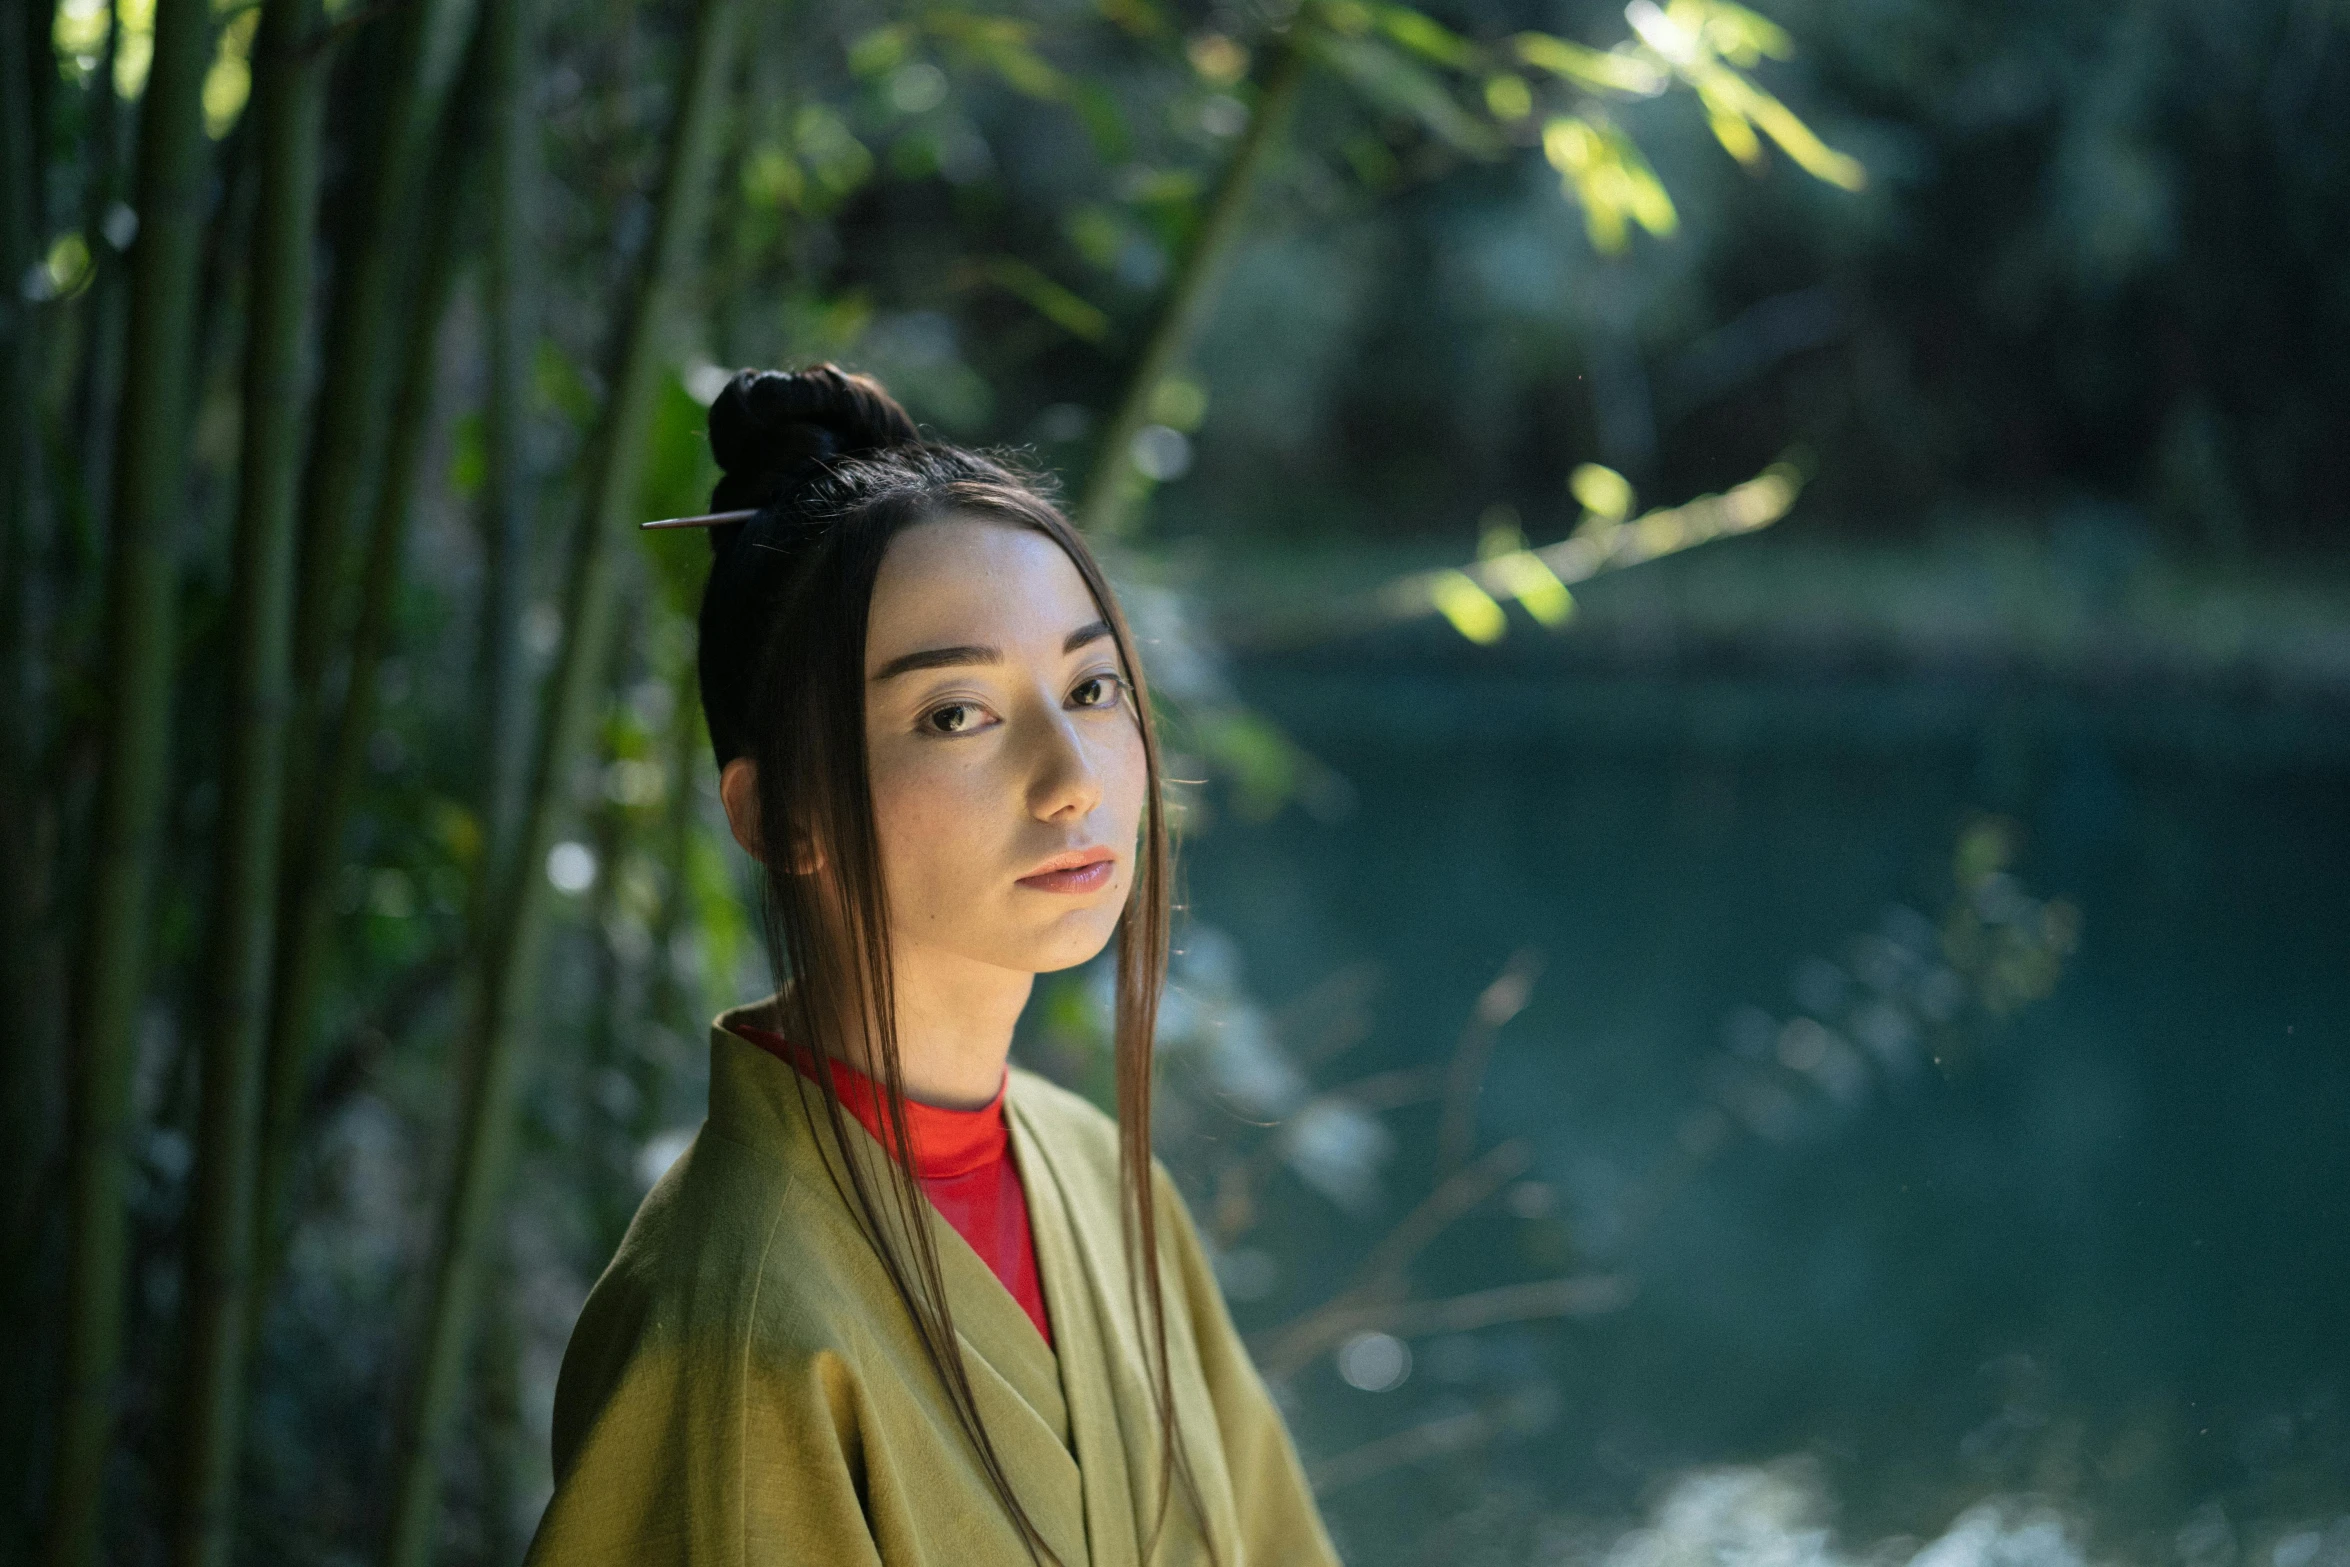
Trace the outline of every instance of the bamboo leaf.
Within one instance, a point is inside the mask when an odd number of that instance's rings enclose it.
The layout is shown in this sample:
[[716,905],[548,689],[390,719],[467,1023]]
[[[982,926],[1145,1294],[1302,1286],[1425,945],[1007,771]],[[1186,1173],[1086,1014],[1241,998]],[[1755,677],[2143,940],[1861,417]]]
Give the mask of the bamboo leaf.
[[1589,515],[1612,523],[1621,521],[1629,515],[1635,498],[1634,486],[1620,473],[1602,464],[1587,462],[1577,466],[1569,476],[1570,493]]
[[1552,119],[1544,127],[1543,146],[1546,159],[1562,174],[1567,190],[1584,210],[1587,235],[1595,251],[1605,255],[1619,254],[1628,241],[1624,209],[1608,176],[1609,163],[1605,139],[1587,120],[1570,116]]
[[[1725,0],[1704,0],[1693,8],[1699,14],[1698,27],[1710,47],[1734,65],[1751,68],[1764,58],[1789,59],[1794,53],[1792,39],[1784,29],[1754,11]],[[1675,10],[1688,4],[1690,0],[1675,0]]]
[[850,45],[847,57],[850,70],[857,76],[867,78],[883,75],[905,61],[912,41],[913,29],[909,24],[899,23],[878,28],[861,36]]
[[1744,112],[1803,169],[1822,181],[1848,191],[1858,191],[1867,185],[1866,169],[1857,159],[1828,147],[1807,125],[1773,95],[1749,83],[1741,83],[1745,90]]
[[1104,17],[1133,37],[1151,39],[1166,36],[1172,29],[1165,14],[1153,0],[1096,0],[1097,8]]
[[1510,43],[1521,62],[1582,88],[1648,98],[1664,91],[1671,81],[1670,72],[1655,62],[1628,51],[1600,51],[1546,34],[1531,32],[1518,34]]
[[927,20],[929,31],[990,71],[1019,93],[1044,101],[1061,102],[1069,97],[1068,79],[1032,48],[1033,28],[1015,19],[961,12],[934,12]]
[[[634,510],[647,517],[679,515],[697,510],[719,476],[705,432],[706,410],[687,390],[683,381],[674,373],[662,377],[648,421]],[[658,534],[642,534],[638,541],[648,544],[662,537]]]
[[1100,82],[1085,78],[1069,78],[1067,82],[1068,101],[1084,125],[1096,152],[1106,163],[1122,163],[1131,156],[1131,136],[1117,96]]
[[1378,27],[1391,39],[1434,63],[1459,71],[1472,71],[1482,63],[1483,54],[1478,47],[1417,10],[1402,5],[1383,5],[1374,11]]
[[234,126],[246,106],[252,87],[251,56],[256,29],[262,17],[257,5],[238,12],[220,28],[216,55],[208,71],[202,93],[207,133],[217,141]]
[[1500,605],[1476,582],[1460,571],[1447,570],[1433,574],[1428,580],[1426,589],[1428,601],[1465,639],[1480,645],[1489,645],[1499,641],[1507,632],[1507,618]]
[[1487,559],[1481,568],[1492,585],[1520,602],[1538,623],[1553,631],[1564,626],[1577,609],[1572,594],[1548,564],[1532,551],[1521,549]]
[[1531,91],[1523,77],[1506,72],[1490,75],[1485,84],[1485,100],[1488,110],[1498,120],[1506,122],[1522,121],[1530,116],[1533,110],[1533,99]]
[[1544,129],[1545,156],[1565,177],[1567,186],[1585,209],[1588,232],[1595,248],[1604,254],[1620,253],[1629,239],[1627,220],[1636,222],[1654,236],[1665,237],[1677,230],[1678,216],[1669,196],[1634,143],[1613,125],[1571,116],[1552,120]]
[[982,265],[986,278],[1024,302],[1067,332],[1088,342],[1099,343],[1108,339],[1110,320],[1104,312],[1028,263],[1007,255],[988,258]]
[[1619,132],[1612,140],[1621,181],[1622,199],[1631,217],[1652,235],[1661,238],[1668,237],[1678,230],[1678,213],[1667,191],[1635,143]]
[[1188,169],[1161,169],[1144,171],[1126,183],[1123,192],[1128,200],[1139,206],[1188,206],[1200,196],[1203,183],[1198,173]]
[[986,63],[1013,89],[1035,99],[1057,102],[1069,97],[1069,86],[1063,74],[1022,43],[1006,41],[991,45],[982,53]]
[[1698,89],[1700,102],[1710,128],[1717,140],[1737,161],[1751,170],[1761,170],[1765,161],[1764,151],[1751,123],[1726,95],[1710,85],[1701,84]]
[[1319,34],[1311,42],[1315,55],[1377,106],[1407,116],[1454,149],[1474,158],[1487,159],[1500,156],[1502,141],[1489,125],[1461,107],[1441,81],[1376,38]]

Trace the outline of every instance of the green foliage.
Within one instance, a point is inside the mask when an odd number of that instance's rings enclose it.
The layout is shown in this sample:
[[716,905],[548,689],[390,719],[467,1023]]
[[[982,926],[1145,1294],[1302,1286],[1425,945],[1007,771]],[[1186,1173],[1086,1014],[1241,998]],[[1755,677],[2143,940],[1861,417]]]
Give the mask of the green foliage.
[[[645,518],[678,516],[702,510],[719,475],[705,432],[705,406],[695,400],[675,373],[662,376],[650,412],[639,481],[632,503],[635,512]],[[670,602],[682,608],[694,602],[686,590],[688,579],[697,587],[701,568],[706,570],[707,544],[698,534],[640,534],[639,543],[660,566],[660,581]],[[694,545],[705,563],[696,563],[694,556],[665,548],[669,544]]]
[[[1292,15],[1106,0],[1091,7],[758,8],[700,281],[659,350],[627,520],[701,510],[714,480],[698,402],[724,367],[834,359],[879,371],[942,434],[1014,446],[1074,479],[1124,409],[1158,455],[1122,492],[1154,508],[1129,602],[1175,601],[1146,632],[1191,840],[1345,808],[1345,781],[1227,680],[1218,645],[1263,629],[1228,593],[1277,600],[1289,630],[1419,622],[1440,659],[1572,657],[1525,633],[1632,627],[1583,581],[1798,514],[1808,534],[1902,538],[1995,504],[2051,534],[2108,607],[2193,579],[2201,561],[2334,546],[2329,410],[2347,396],[2329,213],[2342,206],[2339,32],[2314,7],[2060,4],[1984,22],[1958,6],[1658,0],[1573,37],[1553,10],[1315,0]],[[125,199],[132,118],[157,112],[152,5],[56,7],[38,226],[15,238],[45,360],[36,369],[47,497],[30,511],[35,756],[27,812],[52,860],[32,921],[53,957],[105,912],[101,727],[120,716],[98,673],[188,598],[194,631],[170,640],[183,746],[164,779],[155,977],[108,1014],[137,1020],[139,1098],[110,1130],[131,1215],[124,1438],[109,1462],[143,1500],[175,1461],[160,1383],[194,1112],[187,1057],[221,794],[218,590],[241,432],[226,410],[254,283],[242,274],[253,9],[209,6],[183,151],[202,161],[201,197],[182,209]],[[347,832],[323,851],[330,960],[296,1060],[301,1236],[269,1335],[248,1472],[249,1556],[315,1562],[359,1550],[386,1470],[379,1429],[415,1358],[399,1315],[449,1138],[457,957],[475,943],[492,853],[483,809],[476,522],[491,472],[477,410],[483,310],[459,308],[440,350],[426,475]],[[643,1158],[694,1123],[702,1023],[766,978],[752,890],[714,799],[690,656],[707,540],[667,533],[612,550],[626,633],[586,685],[587,738],[555,777],[562,843],[592,853],[595,882],[563,900],[524,1020],[549,1063],[521,1085],[525,1156],[516,1332],[545,1360],[604,1255],[580,1192],[625,1216]],[[671,12],[554,0],[528,85],[538,140],[529,435],[551,516],[573,516],[596,465],[621,278],[641,254],[681,40]],[[161,617],[107,612],[93,572],[109,464],[90,440],[157,395],[147,349],[122,357],[124,278],[162,222],[205,251],[192,403],[211,410],[150,577]],[[2047,995],[2077,935],[2074,910],[2017,889],[2015,824],[1991,819],[1961,835],[1935,953],[1987,1017]],[[335,15],[334,246],[361,205],[403,8],[347,0]],[[1036,1020],[1065,1077],[1107,1094],[1088,977],[1040,984]],[[574,548],[540,542],[519,607],[535,677],[568,630],[554,591]],[[2232,607],[2156,643],[2222,663],[2262,635],[2326,647],[2331,621],[2273,631]],[[347,615],[325,621],[315,758],[353,681]],[[1281,109],[1285,61],[1307,76],[1211,238],[1241,147]],[[460,1421],[471,1473],[492,1474],[513,1437],[485,1409]],[[404,219],[376,246],[386,298],[408,290],[419,230]],[[153,1555],[163,1524],[138,1501],[112,1522],[115,1555]],[[514,1533],[462,1495],[449,1556]],[[22,1271],[46,1309],[66,1236],[53,1225]],[[25,1366],[56,1359],[49,1315],[22,1334]],[[1170,298],[1196,283],[1195,309],[1161,345]],[[1206,1033],[1169,1053],[1178,1073],[1213,1058]],[[2159,544],[2183,563],[2155,578],[2134,565]],[[1792,1056],[1817,1068],[1833,1051],[1798,1033]],[[54,981],[32,1014],[72,1012]],[[1870,592],[1840,579],[1780,595]],[[1785,159],[1805,180],[1747,178]],[[359,462],[353,494],[389,493]],[[1552,1221],[1545,1267],[1572,1250]]]
[[[1315,38],[1316,54],[1378,106],[1406,115],[1458,152],[1478,159],[1498,156],[1517,126],[1533,118],[1540,103],[1522,68],[1566,91],[1566,100],[1544,112],[1540,140],[1544,153],[1584,211],[1590,243],[1604,255],[1623,252],[1633,223],[1662,239],[1679,227],[1671,200],[1637,145],[1606,109],[1608,103],[1654,98],[1678,82],[1694,93],[1717,140],[1743,164],[1759,169],[1763,157],[1758,128],[1813,177],[1849,190],[1861,189],[1866,177],[1858,161],[1831,149],[1779,100],[1745,74],[1765,58],[1788,59],[1794,48],[1786,32],[1750,10],[1718,0],[1674,0],[1664,9],[1642,0],[1627,9],[1636,36],[1606,51],[1539,32],[1521,32],[1500,45],[1478,45],[1409,7],[1331,0],[1313,13],[1327,31]],[[1405,56],[1409,54],[1480,88],[1483,115],[1465,106],[1452,88]]]
[[1109,315],[1030,264],[1012,256],[992,256],[979,263],[988,280],[1022,300],[1066,332],[1089,343],[1104,343],[1112,331]]
[[1634,143],[1613,124],[1603,119],[1564,116],[1547,122],[1543,128],[1544,156],[1564,177],[1584,208],[1587,233],[1595,249],[1607,254],[1621,253],[1627,244],[1628,219],[1659,238],[1672,235],[1679,227],[1678,211]]
[[450,456],[446,480],[451,493],[461,499],[472,500],[479,496],[486,481],[488,466],[484,417],[478,412],[470,412],[453,421],[449,434]]
[[1502,143],[1481,118],[1462,106],[1440,79],[1385,42],[1369,35],[1351,36],[1335,28],[1330,34],[1314,38],[1314,57],[1341,75],[1374,105],[1407,116],[1457,151],[1478,159],[1498,156]]

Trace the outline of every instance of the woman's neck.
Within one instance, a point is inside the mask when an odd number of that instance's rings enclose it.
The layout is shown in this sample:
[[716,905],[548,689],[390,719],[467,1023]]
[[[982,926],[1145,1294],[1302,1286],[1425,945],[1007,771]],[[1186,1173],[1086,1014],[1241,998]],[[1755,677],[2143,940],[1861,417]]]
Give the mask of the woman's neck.
[[895,1022],[902,1080],[909,1100],[950,1109],[978,1108],[992,1101],[1001,1087],[1014,1029],[1033,987],[1033,975],[974,961],[953,953],[901,942],[892,953],[895,984]]

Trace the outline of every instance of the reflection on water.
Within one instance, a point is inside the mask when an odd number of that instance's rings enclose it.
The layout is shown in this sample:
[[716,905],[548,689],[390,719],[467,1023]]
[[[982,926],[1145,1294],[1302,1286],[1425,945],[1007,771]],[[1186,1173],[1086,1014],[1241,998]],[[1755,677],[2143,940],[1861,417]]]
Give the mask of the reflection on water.
[[[2164,1561],[2187,1567],[2328,1567],[2350,1559],[2350,787],[2342,736],[2285,711],[2248,715],[2260,745],[2232,747],[2226,710],[2122,711],[1983,688],[1706,689],[1289,667],[1245,673],[1249,693],[1355,789],[1345,820],[1224,821],[1187,851],[1192,923],[1169,1027],[1169,1157],[1189,1183],[1240,1321],[1280,1387],[1351,1562],[1957,1564]],[[1076,997],[1044,1049],[1082,1077]]]
[[1552,1557],[1561,1563],[1592,1559],[1608,1567],[1886,1567],[1906,1562],[1909,1567],[2082,1567],[2084,1558],[2075,1525],[2058,1510],[2029,1500],[1999,1497],[1974,1504],[1938,1537],[1924,1543],[1899,1536],[1856,1551],[1842,1546],[1829,1526],[1830,1508],[1815,1468],[1798,1460],[1765,1467],[1700,1470],[1672,1481],[1646,1527],[1625,1533],[1598,1557],[1581,1557],[1570,1547]]
[[[1798,1457],[1764,1466],[1701,1469],[1678,1476],[1668,1484],[1645,1525],[1623,1533],[1602,1547],[1557,1524],[1532,1559],[1565,1567],[1956,1567],[2083,1567],[2093,1559],[2081,1520],[2040,1497],[1992,1496],[1970,1506],[1941,1534],[1925,1541],[1898,1535],[1863,1546],[1841,1541],[1832,1527],[1833,1505],[1816,1465]],[[2241,1562],[2247,1567],[2350,1567],[2350,1514],[2267,1524],[2240,1541],[2224,1507],[2214,1503],[2197,1510],[2162,1554],[2192,1563]]]

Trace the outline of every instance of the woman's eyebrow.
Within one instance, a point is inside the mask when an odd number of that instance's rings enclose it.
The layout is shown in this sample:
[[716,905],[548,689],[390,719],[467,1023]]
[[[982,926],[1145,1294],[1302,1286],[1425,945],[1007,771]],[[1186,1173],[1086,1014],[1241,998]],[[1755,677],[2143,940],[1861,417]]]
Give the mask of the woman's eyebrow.
[[[986,645],[956,645],[912,652],[890,660],[871,678],[875,684],[905,673],[929,669],[1003,663],[1003,654],[999,648]],[[1070,633],[1064,642],[1064,653],[1070,653],[1112,635],[1106,621],[1097,620]]]
[[875,684],[905,673],[926,669],[1002,663],[1003,655],[1000,649],[983,645],[957,645],[912,652],[889,661],[871,678]]

